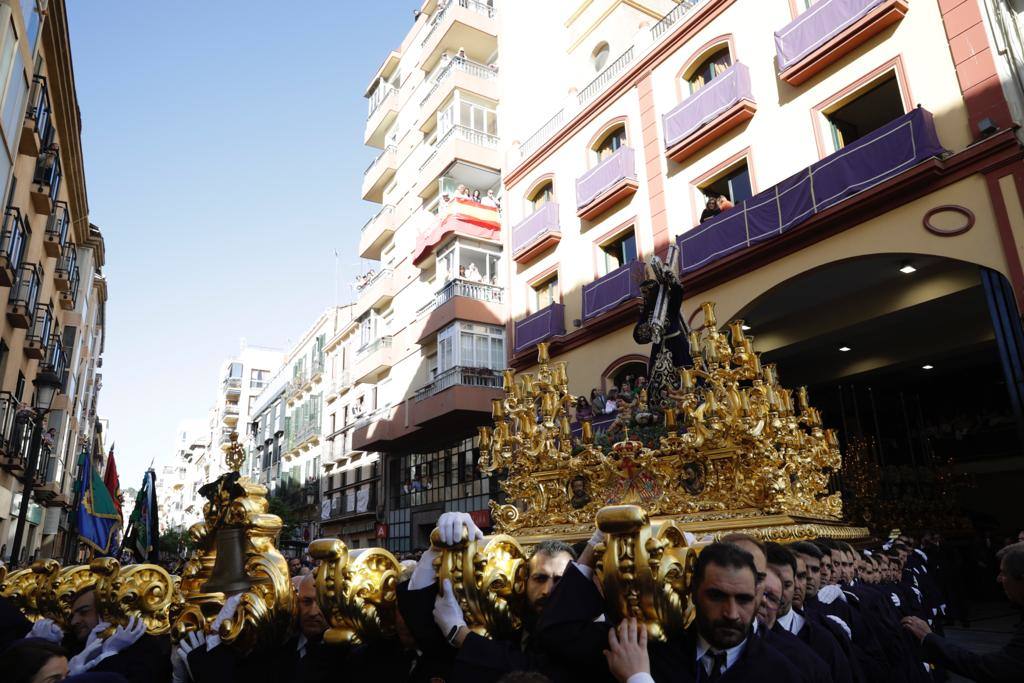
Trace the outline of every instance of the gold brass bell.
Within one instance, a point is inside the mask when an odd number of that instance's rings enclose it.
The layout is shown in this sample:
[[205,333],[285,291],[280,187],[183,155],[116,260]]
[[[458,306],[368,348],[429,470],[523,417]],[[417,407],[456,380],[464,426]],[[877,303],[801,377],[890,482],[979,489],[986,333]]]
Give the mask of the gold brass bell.
[[245,548],[246,540],[243,529],[235,527],[217,529],[215,542],[216,548],[215,563],[209,580],[203,585],[202,590],[207,593],[220,592],[226,594],[233,594],[248,590],[253,583],[245,571]]

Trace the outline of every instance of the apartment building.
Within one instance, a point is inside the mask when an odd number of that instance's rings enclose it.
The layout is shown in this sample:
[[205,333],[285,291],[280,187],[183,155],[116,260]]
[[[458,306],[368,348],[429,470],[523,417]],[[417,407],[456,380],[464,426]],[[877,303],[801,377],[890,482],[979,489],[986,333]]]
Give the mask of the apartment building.
[[81,148],[80,114],[76,96],[64,0],[24,0],[0,3],[0,147],[0,180],[3,184],[4,211],[0,239],[0,284],[7,299],[5,316],[0,322],[0,530],[4,559],[10,551],[19,512],[23,479],[30,459],[31,423],[18,407],[32,404],[34,379],[45,370],[59,377],[62,385],[46,417],[46,437],[41,445],[22,547],[24,557],[61,555],[69,523],[65,507],[71,503],[76,455],[91,443],[97,427],[107,288],[103,275],[104,245],[100,230],[90,223]]
[[[215,477],[210,476],[215,470],[212,456],[223,455],[220,449],[210,449],[208,424],[206,420],[186,420],[181,423],[177,430],[173,455],[168,463],[162,466],[157,472],[156,485],[158,515],[161,532],[169,530],[187,530],[192,524],[202,521],[202,512],[205,501],[197,490]],[[135,498],[129,498],[126,493],[125,504],[131,507]]]
[[[249,345],[243,340],[239,354],[225,362],[222,368],[220,388],[214,408],[210,415],[210,443],[223,449],[228,445],[232,434],[237,432],[239,443],[247,443],[250,418],[254,405],[273,374],[282,366],[286,355],[280,350]],[[224,472],[225,465],[221,465],[215,477]]]
[[[502,134],[498,113],[502,79],[498,37],[502,11],[498,3],[475,0],[425,1],[400,46],[388,53],[364,92],[369,103],[364,143],[381,151],[363,175],[362,197],[381,206],[361,231],[359,254],[380,264],[361,280],[352,323],[337,342],[347,349],[352,387],[344,403],[349,407],[351,453],[380,454],[377,475],[370,466],[367,477],[383,475],[388,517],[377,531],[380,542],[399,552],[425,543],[430,526],[442,510],[486,511],[490,482],[474,475],[476,426],[487,419],[505,357],[505,310],[499,202]],[[352,481],[342,470],[334,484],[341,500],[347,487],[365,484],[362,472]],[[356,462],[346,453],[338,454],[347,463]],[[361,507],[358,491],[352,505]],[[343,418],[337,429],[349,426]]]
[[[863,442],[886,475],[914,481],[924,468],[954,461],[986,484],[975,490],[1009,492],[1021,483],[1021,325],[1024,283],[1020,252],[1024,232],[1022,147],[1012,131],[1020,93],[1005,21],[1019,15],[985,11],[1015,4],[974,0],[701,0],[677,3],[665,0],[547,3],[527,0],[501,5],[502,139],[510,141],[503,167],[502,249],[507,258],[510,364],[523,372],[536,367],[535,343],[549,340],[554,360],[569,362],[570,390],[585,396],[645,374],[650,348],[632,340],[641,307],[641,281],[654,275],[648,264],[674,246],[685,294],[684,312],[691,326],[702,324],[701,301],[716,301],[718,325],[739,317],[767,361],[777,362],[787,385],[808,384],[829,425],[840,429],[848,456]],[[995,501],[965,495],[978,514],[1002,515]]]

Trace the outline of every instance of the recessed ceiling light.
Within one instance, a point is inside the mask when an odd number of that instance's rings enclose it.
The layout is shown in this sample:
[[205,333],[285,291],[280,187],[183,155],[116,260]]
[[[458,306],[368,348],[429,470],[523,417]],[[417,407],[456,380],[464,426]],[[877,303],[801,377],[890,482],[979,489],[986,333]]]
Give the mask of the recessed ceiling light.
[[744,324],[741,327],[742,331],[750,331],[751,329],[750,325]]
[[842,352],[848,352],[852,350],[850,347],[846,346],[841,346],[843,347],[839,347],[839,351]]
[[934,368],[934,366],[930,364],[926,364],[922,366],[922,369],[926,370],[930,370]]
[[899,270],[902,274],[910,274],[915,273],[917,269],[913,266],[906,262]]

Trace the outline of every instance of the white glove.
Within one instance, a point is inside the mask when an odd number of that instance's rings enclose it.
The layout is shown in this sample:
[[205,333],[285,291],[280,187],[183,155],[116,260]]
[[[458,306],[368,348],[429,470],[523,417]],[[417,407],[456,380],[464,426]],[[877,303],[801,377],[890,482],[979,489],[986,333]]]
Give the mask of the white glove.
[[451,581],[445,578],[442,587],[442,594],[436,598],[433,613],[434,620],[445,637],[450,640],[458,628],[467,626],[463,613],[453,592]]
[[831,584],[821,587],[817,595],[819,601],[825,604],[830,604],[836,600],[837,598],[846,601],[846,597],[839,585]]
[[459,512],[446,512],[441,515],[437,524],[440,533],[441,541],[444,545],[451,545],[461,541],[463,527],[467,528],[469,541],[478,541],[484,538],[483,534],[473,521],[471,516],[467,513]]
[[428,548],[422,555],[411,575],[408,586],[409,590],[417,590],[425,588],[435,583],[437,578],[435,570],[433,566],[433,560],[438,556],[438,552]]
[[64,636],[62,629],[52,620],[47,618],[42,618],[34,623],[29,633],[26,637],[41,639],[48,641],[55,644],[60,644]]
[[222,623],[226,620],[233,617],[242,598],[243,593],[239,593],[228,598],[211,625],[211,632],[206,641],[208,651],[212,650],[220,644],[221,640],[219,634],[219,630]]
[[591,546],[591,547],[595,547],[601,543],[605,541],[605,535],[600,529],[596,529],[592,535],[587,544]]
[[69,672],[72,675],[84,673],[96,665],[101,659],[100,655],[103,649],[104,641],[99,638],[98,634],[108,628],[111,624],[101,621],[93,628],[88,637],[85,646],[82,651],[68,662]]
[[206,641],[206,634],[200,631],[191,631],[179,642],[178,647],[172,651],[171,660],[173,672],[172,683],[188,683],[192,675],[188,662],[188,656],[194,649],[205,647]]
[[129,621],[127,627],[119,626],[112,635],[103,642],[103,658],[117,654],[128,648],[136,642],[145,634],[146,626],[144,622],[137,617],[133,616]]

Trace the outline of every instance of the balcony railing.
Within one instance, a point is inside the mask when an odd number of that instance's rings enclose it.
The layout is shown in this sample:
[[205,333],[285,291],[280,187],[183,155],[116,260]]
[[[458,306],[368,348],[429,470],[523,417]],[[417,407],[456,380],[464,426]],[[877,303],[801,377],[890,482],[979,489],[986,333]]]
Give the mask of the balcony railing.
[[[520,145],[520,156],[524,159],[532,154],[555,135],[577,113],[577,109],[590,101],[626,71],[630,65],[639,61],[640,57],[656,49],[659,45],[671,32],[671,28],[676,25],[688,15],[699,10],[709,0],[689,0],[676,6],[651,28],[651,41],[642,40],[628,50],[579,93],[575,105],[559,110],[546,121]],[[609,73],[614,67],[618,69],[617,73]],[[618,63],[625,57],[625,64]]]
[[460,71],[484,80],[493,78],[498,74],[492,67],[476,62],[465,57],[456,56],[443,66],[433,80],[430,88],[419,104],[423,106],[437,90],[444,81],[456,71]]
[[384,268],[372,275],[369,279],[364,281],[357,289],[360,293],[368,290],[378,283],[393,277],[393,270],[389,268]]
[[52,202],[56,202],[62,177],[61,165],[58,151],[51,147],[40,154],[37,161],[33,179],[33,183],[38,186],[47,188],[47,194]]
[[560,235],[559,206],[556,202],[547,202],[513,228],[512,233],[512,247],[514,256],[537,244],[550,235]]
[[56,278],[59,282],[59,288],[65,289],[69,284],[72,271],[77,269],[77,249],[68,249],[59,260],[54,272]]
[[74,310],[77,306],[77,297],[80,284],[80,270],[79,266],[75,265],[69,274],[68,283],[68,287],[66,291],[60,293],[60,299],[63,310]]
[[515,343],[514,352],[518,353],[532,347],[537,343],[565,333],[564,316],[564,304],[555,303],[519,321],[514,323],[514,339]]
[[[790,23],[775,33],[777,60],[779,71],[784,72],[803,60],[834,38],[877,9],[890,3],[892,0],[818,0]],[[885,20],[891,23],[898,18],[894,15]],[[902,12],[897,15],[902,18]]]
[[16,281],[9,294],[9,304],[23,306],[28,311],[34,311],[39,297],[41,282],[41,270],[38,264],[27,264],[20,265]]
[[51,110],[48,95],[46,78],[37,74],[33,79],[28,106],[26,113],[26,118],[34,123],[35,130],[39,137],[41,147],[45,149],[52,143],[53,129],[51,117]]
[[636,179],[635,156],[633,148],[624,146],[576,180],[577,209],[585,208],[601,195],[626,179]]
[[582,315],[584,322],[614,308],[628,299],[640,297],[640,282],[644,279],[645,271],[645,264],[641,261],[635,261],[618,268],[590,283],[582,287],[583,308]]
[[664,131],[666,148],[670,148],[693,135],[737,104],[745,100],[753,103],[749,69],[738,61],[663,116]]
[[52,309],[49,304],[37,304],[32,324],[28,330],[25,338],[26,354],[32,356],[32,352],[38,353],[34,358],[42,358],[45,351],[49,344],[54,325],[54,319]]
[[24,220],[20,211],[17,207],[7,207],[4,217],[2,236],[2,245],[0,245],[0,254],[6,261],[6,266],[15,272],[21,265],[29,233],[28,225]]
[[70,226],[70,217],[67,204],[64,202],[57,201],[54,210],[47,219],[45,235],[47,243],[54,245],[57,249],[50,255],[59,256],[62,249],[66,245]]
[[397,92],[397,88],[386,81],[381,81],[368,100],[368,118],[372,117],[381,104],[392,94]]
[[226,377],[223,381],[223,389],[228,390],[240,390],[242,381],[240,377]]
[[439,307],[456,296],[470,298],[481,301],[497,303],[503,303],[503,288],[499,286],[457,278],[446,283],[437,293],[434,298],[434,308]]
[[493,3],[483,2],[476,0],[448,0],[440,4],[432,19],[426,34],[421,42],[421,46],[426,45],[443,22],[449,8],[454,4],[491,18],[497,15]]
[[51,336],[50,343],[45,357],[40,367],[50,370],[59,377],[62,377],[66,366],[66,356],[59,328]]
[[416,391],[415,400],[420,402],[454,386],[490,387],[499,388],[502,384],[502,377],[500,373],[488,368],[479,368],[456,366],[441,373],[433,380]]
[[441,147],[450,140],[457,139],[461,139],[476,145],[489,148],[496,148],[499,143],[499,137],[482,131],[465,126],[459,125],[454,125],[437,141],[433,149],[420,166],[420,170],[423,170],[427,165],[431,163]]
[[367,481],[368,488],[360,492],[347,492],[336,498],[331,496],[332,504],[329,519],[324,521],[343,519],[360,515],[375,513],[377,508],[377,488],[376,483],[377,477]]
[[378,212],[365,223],[361,229],[361,232],[365,232],[371,226],[377,222],[381,218],[394,213],[395,207],[389,204],[383,206]]
[[608,66],[583,89],[578,94],[578,104],[582,107],[607,88],[618,76],[622,74],[633,61],[635,51],[633,45]]
[[365,358],[382,349],[389,349],[392,345],[392,336],[382,336],[373,341],[368,343],[357,350],[357,358],[361,359]]
[[677,238],[682,270],[687,272],[699,269],[730,254],[773,239],[805,222],[815,215],[888,180],[932,157],[938,156],[945,152],[938,139],[931,114],[922,108],[916,108],[909,113],[896,119],[788,178],[708,220]]
[[397,149],[396,145],[387,145],[383,151],[378,156],[373,159],[364,172],[364,177],[371,175],[371,172],[387,155],[396,153]]

